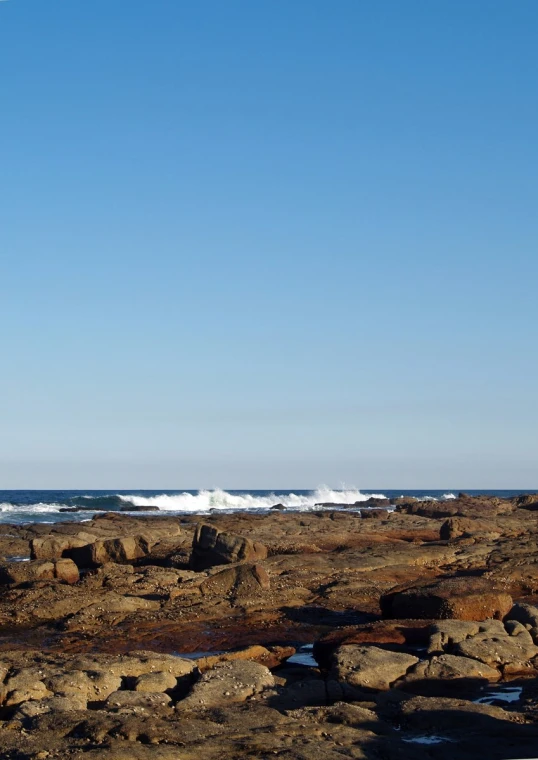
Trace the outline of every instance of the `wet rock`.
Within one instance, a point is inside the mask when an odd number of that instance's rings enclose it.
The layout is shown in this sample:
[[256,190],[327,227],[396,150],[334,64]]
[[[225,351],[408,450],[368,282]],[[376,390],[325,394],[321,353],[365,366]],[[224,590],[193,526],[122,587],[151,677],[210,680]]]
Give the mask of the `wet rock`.
[[333,655],[331,671],[329,677],[339,682],[363,689],[385,690],[390,688],[391,684],[406,674],[409,669],[419,661],[417,657],[403,653],[389,651],[373,646],[345,645],[338,648]]
[[202,523],[197,526],[193,541],[191,560],[192,567],[196,570],[203,570],[216,565],[229,564],[240,562],[251,562],[265,559],[268,553],[265,545],[238,535],[220,531],[212,525]]
[[387,498],[374,497],[370,497],[365,501],[355,503],[355,506],[376,507],[374,506],[383,507],[388,507],[390,502]]
[[390,618],[452,619],[474,621],[480,621],[489,618],[502,619],[512,608],[512,598],[486,579],[472,578],[449,578],[427,584],[405,588],[396,588],[381,597],[380,604],[384,616]]
[[195,663],[200,672],[204,672],[221,662],[227,662],[237,660],[249,660],[257,662],[269,668],[275,668],[296,652],[296,648],[289,646],[283,647],[279,646],[275,646],[268,648],[258,645],[252,645],[252,646],[239,650],[216,655],[210,655],[196,659]]
[[270,580],[268,574],[262,566],[257,564],[246,564],[216,572],[201,583],[200,588],[201,593],[206,596],[223,596],[230,595],[234,598],[256,596],[270,588]]
[[221,663],[205,673],[201,677],[194,685],[188,696],[177,703],[176,710],[181,711],[206,709],[212,707],[234,703],[243,702],[250,697],[274,685],[274,679],[269,669],[255,662],[237,660],[237,661]]

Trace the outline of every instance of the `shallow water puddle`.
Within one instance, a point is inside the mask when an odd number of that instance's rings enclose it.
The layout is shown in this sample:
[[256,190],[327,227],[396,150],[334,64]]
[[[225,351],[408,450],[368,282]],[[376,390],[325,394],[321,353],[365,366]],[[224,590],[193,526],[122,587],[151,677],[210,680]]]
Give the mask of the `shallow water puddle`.
[[199,650],[194,652],[188,653],[184,653],[175,651],[170,654],[182,658],[195,660],[204,658],[208,657],[219,656],[225,654],[225,650],[221,650],[203,651]]
[[448,738],[435,735],[429,736],[424,735],[420,736],[404,738],[402,740],[407,743],[413,743],[425,745],[434,745],[447,742],[453,742],[454,740]]
[[483,704],[490,705],[497,701],[501,701],[507,703],[518,702],[522,692],[522,687],[504,686],[497,686],[487,690],[488,694],[478,699],[472,701],[477,704]]
[[313,644],[306,644],[298,648],[295,654],[287,659],[286,664],[290,664],[301,665],[311,667],[318,667],[318,664],[313,656]]

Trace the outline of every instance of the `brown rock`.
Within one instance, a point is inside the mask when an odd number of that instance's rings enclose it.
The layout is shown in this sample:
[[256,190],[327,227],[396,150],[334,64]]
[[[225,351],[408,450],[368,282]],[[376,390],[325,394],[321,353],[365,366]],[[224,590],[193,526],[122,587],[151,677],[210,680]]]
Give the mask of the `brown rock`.
[[31,559],[56,559],[61,558],[66,551],[84,546],[96,540],[97,536],[90,534],[81,533],[73,536],[53,535],[44,536],[32,539],[30,543]]
[[17,562],[7,563],[0,566],[0,585],[19,584],[39,581],[44,580],[51,580],[55,578],[55,567],[54,563],[46,560],[37,560],[35,561]]
[[526,494],[516,497],[513,501],[517,507],[529,510],[534,511],[538,510],[538,492],[533,494]]
[[382,690],[389,689],[392,684],[404,675],[414,665],[419,662],[417,657],[407,654],[385,650],[375,646],[344,645],[336,650],[333,656],[330,678],[340,682],[344,682],[353,687],[368,689]]
[[500,529],[495,529],[495,525],[490,521],[460,517],[449,517],[443,524],[440,529],[440,540],[452,540],[455,538],[462,537],[466,538],[478,535],[493,537],[497,537],[502,534]]
[[455,619],[459,620],[480,621],[490,618],[501,619],[509,612],[512,606],[512,598],[506,593],[496,588],[494,584],[483,578],[465,577],[439,580],[421,586],[398,587],[383,595],[380,600],[382,612],[385,617],[392,618]]
[[202,709],[241,702],[269,687],[274,686],[274,679],[268,668],[255,662],[242,660],[220,663],[202,675],[199,681],[195,683],[189,695],[184,699],[177,703],[176,710],[180,711]]
[[421,661],[408,672],[404,680],[406,684],[418,681],[436,680],[481,679],[493,682],[498,681],[501,676],[500,672],[484,663],[468,657],[444,654],[434,657],[428,661]]
[[70,559],[64,558],[66,559],[58,559],[54,564],[54,574],[56,578],[70,584],[75,584],[80,580],[80,576],[78,568],[74,562]]
[[150,551],[152,543],[146,536],[140,535],[119,538],[100,540],[84,546],[71,549],[67,552],[79,568],[89,568],[101,566],[110,562],[121,564],[131,562],[146,556]]
[[354,644],[358,645],[373,644],[396,651],[411,646],[425,645],[429,639],[430,621],[414,621],[410,620],[401,622],[385,621],[378,621],[357,626],[348,626],[336,629],[323,636],[314,643],[313,655],[322,668],[329,667],[331,658],[335,650],[340,646]]
[[209,577],[200,585],[200,590],[203,595],[212,595],[225,596],[230,594],[235,598],[256,595],[270,588],[270,580],[268,574],[262,566],[257,564],[245,564],[220,571]]
[[252,645],[252,646],[239,650],[217,655],[211,655],[197,659],[195,662],[197,667],[200,672],[204,672],[221,662],[227,662],[237,660],[248,660],[256,662],[270,668],[274,668],[278,666],[289,657],[296,653],[295,647],[280,647],[276,646],[269,649],[259,645]]
[[477,496],[470,496],[461,492],[458,498],[444,501],[420,501],[398,505],[397,510],[401,512],[433,518],[439,518],[457,516],[475,518],[491,519],[492,516],[512,513],[516,505],[509,500],[485,495]]
[[250,562],[265,559],[268,553],[266,547],[262,544],[231,533],[222,532],[213,526],[202,523],[197,526],[193,541],[191,563],[194,569],[201,570],[217,565],[228,564],[245,561]]
[[163,692],[173,690],[177,685],[177,680],[172,673],[164,670],[140,675],[136,680],[134,690],[140,692],[145,692],[149,693],[156,692]]

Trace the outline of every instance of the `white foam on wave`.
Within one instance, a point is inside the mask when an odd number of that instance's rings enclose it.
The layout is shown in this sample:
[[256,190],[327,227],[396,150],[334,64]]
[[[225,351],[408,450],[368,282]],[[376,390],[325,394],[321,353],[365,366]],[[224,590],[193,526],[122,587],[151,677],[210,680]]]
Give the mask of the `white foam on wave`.
[[322,485],[316,490],[307,494],[283,494],[273,493],[263,496],[249,493],[233,494],[221,489],[207,490],[202,490],[195,494],[186,492],[174,495],[166,494],[148,497],[133,495],[119,496],[123,501],[137,507],[157,507],[161,510],[198,513],[216,509],[235,511],[239,510],[268,509],[277,504],[296,510],[310,510],[320,503],[333,503],[353,505],[357,502],[367,501],[370,497],[385,498],[383,494],[363,494],[358,489],[342,490],[334,490]]
[[0,512],[14,512],[37,513],[35,514],[57,512],[62,505],[50,503],[22,504],[0,503]]
[[457,499],[455,498],[457,498],[455,494],[453,493],[445,493],[442,498],[445,500]]

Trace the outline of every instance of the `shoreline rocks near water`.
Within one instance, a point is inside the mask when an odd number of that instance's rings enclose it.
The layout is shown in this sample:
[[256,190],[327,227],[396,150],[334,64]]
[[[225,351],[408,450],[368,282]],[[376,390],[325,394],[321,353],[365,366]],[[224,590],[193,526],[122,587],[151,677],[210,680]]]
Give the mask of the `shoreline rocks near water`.
[[[506,499],[462,495],[447,502],[422,502],[400,499],[387,510],[378,498],[358,509],[294,513],[275,508],[264,514],[215,514],[180,518],[103,513],[84,523],[9,525],[0,539],[0,735],[0,756],[13,760],[77,757],[116,759],[280,757],[290,760],[362,758],[475,758],[477,742],[489,758],[530,757],[538,755],[538,516],[536,495]],[[301,644],[313,644],[313,661],[295,662],[294,653]]]

